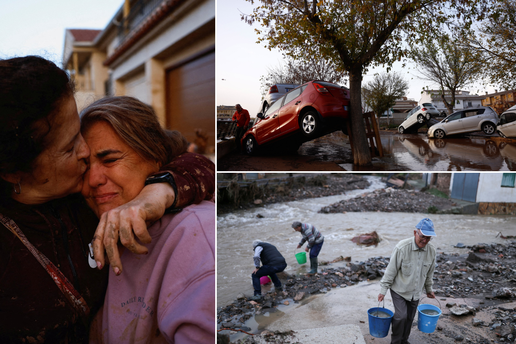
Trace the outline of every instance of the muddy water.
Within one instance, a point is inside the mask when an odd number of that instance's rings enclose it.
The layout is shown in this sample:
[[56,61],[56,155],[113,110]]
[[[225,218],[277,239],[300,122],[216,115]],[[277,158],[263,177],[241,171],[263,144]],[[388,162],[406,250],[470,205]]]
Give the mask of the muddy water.
[[[285,257],[288,265],[286,273],[306,273],[309,269],[309,264],[299,265],[295,259],[296,248],[301,236],[291,228],[291,223],[296,220],[313,224],[326,238],[318,260],[330,261],[340,256],[350,256],[353,261],[362,261],[374,256],[389,256],[397,242],[413,235],[414,226],[424,217],[428,216],[433,220],[438,237],[431,241],[438,251],[466,253],[466,249],[453,248],[458,243],[473,245],[479,243],[503,243],[504,239],[495,237],[500,231],[505,235],[516,235],[516,218],[508,216],[438,215],[432,215],[408,213],[382,213],[378,212],[333,214],[322,214],[316,213],[320,208],[341,200],[354,197],[365,192],[384,187],[383,183],[377,177],[369,177],[372,184],[368,190],[354,190],[343,195],[274,204],[249,210],[235,212],[219,216],[217,220],[217,306],[224,306],[234,301],[239,293],[253,295],[251,274],[254,269],[253,261],[252,241],[256,239],[273,243]],[[354,236],[376,230],[382,240],[377,247],[360,247],[350,241]],[[262,292],[268,291],[270,287],[263,287]],[[264,218],[257,218],[258,213]]]
[[474,170],[479,171],[489,171],[516,170],[516,141],[497,137],[483,137],[479,136],[438,139],[430,139],[424,134],[397,134],[390,136],[382,136],[381,141],[385,152],[393,158],[395,165],[408,166],[411,170],[460,171]]

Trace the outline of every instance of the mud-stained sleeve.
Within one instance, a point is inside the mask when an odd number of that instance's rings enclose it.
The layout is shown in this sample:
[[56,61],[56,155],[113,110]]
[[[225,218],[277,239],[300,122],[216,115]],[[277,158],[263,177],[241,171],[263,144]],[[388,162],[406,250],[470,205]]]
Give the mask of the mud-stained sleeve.
[[162,167],[159,173],[166,171],[170,172],[173,176],[177,187],[177,193],[176,197],[175,208],[182,208],[191,204],[197,204],[204,200],[210,200],[214,197],[215,187],[215,166],[213,162],[202,155],[194,153],[185,153],[180,155],[166,165]]

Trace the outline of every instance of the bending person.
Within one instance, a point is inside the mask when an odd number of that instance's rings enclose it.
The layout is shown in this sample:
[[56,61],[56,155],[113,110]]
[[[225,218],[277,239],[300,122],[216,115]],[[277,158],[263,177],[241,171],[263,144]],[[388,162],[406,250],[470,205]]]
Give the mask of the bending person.
[[[255,300],[261,300],[261,289],[260,278],[264,276],[270,276],[271,279],[277,291],[283,291],[281,282],[277,276],[276,273],[284,271],[287,266],[287,264],[284,258],[274,245],[256,239],[253,243],[253,249],[254,253],[253,257],[255,268],[252,274],[252,279],[254,291],[254,296],[249,299]],[[260,268],[260,261],[262,266]]]
[[[90,151],[80,132],[80,122],[74,97],[74,87],[67,74],[53,63],[37,56],[28,56],[0,61],[0,220],[0,310],[0,343],[44,342],[49,343],[88,343],[89,322],[103,303],[107,282],[107,269],[100,271],[89,264],[89,243],[99,222],[80,194],[87,165],[85,159],[89,157]],[[214,188],[213,167],[193,156],[189,158],[184,154],[163,168],[174,175],[177,192],[167,183],[159,183],[146,186],[140,195],[131,202],[110,212],[103,222],[105,238],[118,238],[118,228],[123,242],[134,251],[133,224],[139,224],[137,233],[147,232],[140,224],[161,218],[164,211],[176,201],[178,207],[213,196]],[[97,246],[101,249],[102,239],[97,239]],[[198,175],[195,171],[202,171],[204,175]],[[198,188],[202,182],[206,189]],[[116,234],[109,228],[116,228]]]
[[[126,272],[120,276],[111,270],[104,305],[92,327],[91,343],[101,343],[140,342],[139,338],[146,343],[210,343],[215,341],[215,208],[213,203],[205,201],[197,205],[191,205],[176,213],[166,214],[148,229],[153,241],[147,245],[149,255],[137,256],[127,252],[122,252],[121,259]],[[108,97],[95,102],[82,112],[82,133],[91,151],[82,194],[98,216],[133,199],[144,186],[148,175],[157,172],[165,163],[186,150],[187,142],[178,132],[173,140],[162,130],[153,109],[132,97]]]
[[323,245],[324,241],[324,236],[312,225],[307,223],[303,223],[296,221],[292,223],[292,228],[296,231],[301,233],[302,238],[297,247],[297,249],[301,248],[305,242],[308,242],[305,251],[309,253],[311,269],[308,274],[310,275],[318,273],[318,256]]

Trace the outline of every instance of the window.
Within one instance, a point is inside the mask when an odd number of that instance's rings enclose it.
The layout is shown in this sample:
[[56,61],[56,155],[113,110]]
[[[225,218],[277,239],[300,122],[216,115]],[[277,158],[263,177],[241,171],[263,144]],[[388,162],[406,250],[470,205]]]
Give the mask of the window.
[[289,103],[289,102],[297,97],[301,94],[301,88],[298,88],[293,91],[289,92],[285,97],[285,104]]
[[501,187],[510,187],[514,188],[515,186],[515,181],[516,173],[503,173]]
[[268,116],[279,109],[281,106],[283,102],[284,98],[284,95],[283,97],[279,99],[271,105],[269,109],[266,112],[265,116]]

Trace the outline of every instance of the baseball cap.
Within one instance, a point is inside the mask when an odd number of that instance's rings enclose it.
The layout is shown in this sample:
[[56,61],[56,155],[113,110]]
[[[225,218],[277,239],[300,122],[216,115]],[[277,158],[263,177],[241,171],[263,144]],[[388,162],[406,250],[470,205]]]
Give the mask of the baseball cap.
[[435,230],[434,229],[434,225],[432,221],[428,218],[423,218],[416,226],[416,228],[420,230],[424,236],[436,236]]

